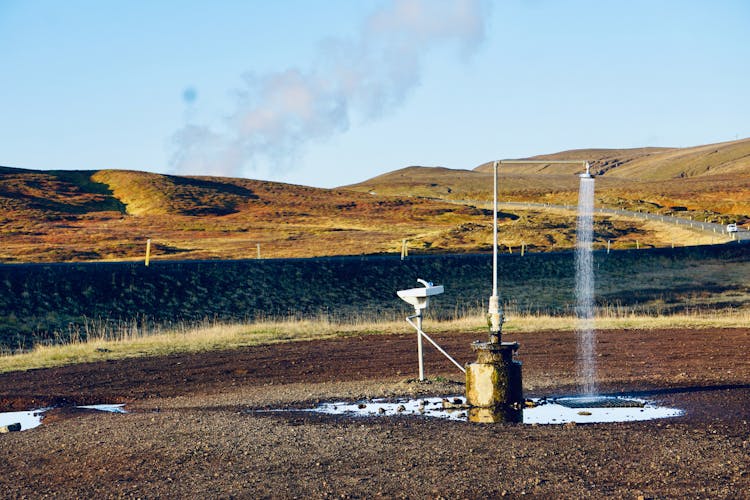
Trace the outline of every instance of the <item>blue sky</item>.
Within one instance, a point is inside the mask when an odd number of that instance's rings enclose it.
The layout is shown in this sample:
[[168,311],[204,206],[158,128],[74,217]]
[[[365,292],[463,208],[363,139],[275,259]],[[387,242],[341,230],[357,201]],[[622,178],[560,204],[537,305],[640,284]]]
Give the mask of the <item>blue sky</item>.
[[167,1],[0,0],[0,165],[38,169],[128,169],[177,174],[228,175],[330,187],[357,182],[410,164],[470,169],[486,161],[589,147],[688,146],[750,137],[750,3],[745,0],[624,0],[620,1],[582,0],[391,0]]

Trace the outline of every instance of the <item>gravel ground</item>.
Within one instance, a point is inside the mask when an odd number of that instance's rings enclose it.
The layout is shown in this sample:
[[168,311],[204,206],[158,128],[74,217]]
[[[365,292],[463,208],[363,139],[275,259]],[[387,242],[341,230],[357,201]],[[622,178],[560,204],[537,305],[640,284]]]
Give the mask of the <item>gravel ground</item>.
[[[415,382],[415,338],[403,334],[264,346],[232,351],[108,362],[0,375],[0,409],[28,409],[49,404],[58,405],[35,430],[0,435],[0,496],[11,498],[72,497],[347,497],[472,498],[503,496],[616,498],[748,498],[750,451],[750,329],[721,330],[599,331],[597,346],[601,392],[635,394],[686,411],[684,417],[635,423],[533,426],[517,424],[475,424],[414,417],[349,418],[296,411],[258,411],[268,409],[309,407],[321,401],[403,395],[438,395],[462,392],[461,373],[430,350],[426,374],[439,380],[428,384]],[[571,333],[541,332],[506,339],[520,341],[527,397],[575,393],[575,340]],[[440,344],[462,361],[472,360],[469,344],[475,335],[456,334],[436,336]],[[71,404],[125,402],[131,413],[120,415],[71,408]]]

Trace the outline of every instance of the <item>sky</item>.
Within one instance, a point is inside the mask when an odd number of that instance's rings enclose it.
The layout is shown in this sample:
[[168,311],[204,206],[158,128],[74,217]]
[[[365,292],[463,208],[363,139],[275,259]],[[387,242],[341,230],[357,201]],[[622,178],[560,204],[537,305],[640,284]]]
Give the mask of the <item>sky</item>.
[[0,0],[0,166],[35,169],[129,169],[180,175],[220,175],[336,188],[411,165],[473,168],[492,159],[515,158],[587,147],[691,146],[750,137],[750,2],[743,0],[249,0],[188,0]]

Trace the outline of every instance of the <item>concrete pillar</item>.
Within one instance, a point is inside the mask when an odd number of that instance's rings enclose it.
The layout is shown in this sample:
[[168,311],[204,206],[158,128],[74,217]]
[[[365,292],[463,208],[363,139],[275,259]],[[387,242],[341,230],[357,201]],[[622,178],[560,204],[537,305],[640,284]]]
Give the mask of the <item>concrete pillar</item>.
[[513,359],[513,354],[519,347],[518,343],[508,343],[474,342],[471,347],[477,354],[477,361],[466,365],[466,393],[467,403],[470,407],[468,414],[469,420],[473,422],[522,422],[523,399],[522,384],[522,366],[520,362]]

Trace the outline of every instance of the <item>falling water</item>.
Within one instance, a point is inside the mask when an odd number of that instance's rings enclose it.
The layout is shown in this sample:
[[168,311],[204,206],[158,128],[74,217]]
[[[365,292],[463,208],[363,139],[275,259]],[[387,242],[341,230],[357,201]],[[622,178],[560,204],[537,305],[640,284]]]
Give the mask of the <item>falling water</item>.
[[593,229],[594,178],[582,173],[580,180],[575,258],[576,264],[576,285],[575,289],[577,321],[576,331],[578,344],[578,355],[577,372],[579,384],[584,395],[596,395],[596,372],[594,314],[594,282],[592,249]]

